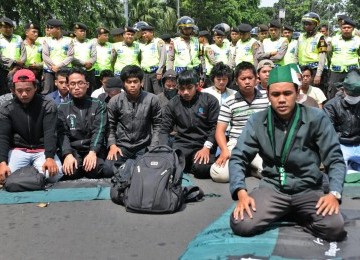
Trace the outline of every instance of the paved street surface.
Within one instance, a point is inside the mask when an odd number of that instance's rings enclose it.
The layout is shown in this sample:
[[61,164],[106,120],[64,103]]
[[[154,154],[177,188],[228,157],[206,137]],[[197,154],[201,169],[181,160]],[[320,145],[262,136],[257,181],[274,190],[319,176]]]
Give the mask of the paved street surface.
[[[232,205],[227,184],[217,184],[209,180],[195,180],[194,182],[201,187],[208,196],[201,202],[187,204],[184,210],[171,215],[147,215],[127,213],[123,207],[113,204],[110,200],[94,201],[50,203],[47,208],[40,208],[35,204],[7,205],[0,205],[0,219],[1,223],[0,240],[0,259],[9,259],[13,260],[22,259],[63,259],[148,259],[152,260],[177,259],[184,251],[187,245],[194,237],[198,233],[210,224]],[[345,199],[343,206],[347,208],[360,208],[360,202]],[[253,187],[257,181],[253,178],[248,178],[248,188]]]

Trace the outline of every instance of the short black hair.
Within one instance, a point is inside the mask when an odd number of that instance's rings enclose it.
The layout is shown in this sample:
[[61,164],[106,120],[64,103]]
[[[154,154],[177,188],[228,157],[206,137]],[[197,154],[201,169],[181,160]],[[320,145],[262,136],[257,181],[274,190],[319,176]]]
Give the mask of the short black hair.
[[69,77],[73,74],[80,74],[84,76],[84,77],[86,76],[85,72],[86,71],[80,68],[73,68],[68,71],[68,76],[66,77]]
[[252,63],[244,61],[240,63],[235,67],[235,78],[239,78],[238,77],[241,73],[243,71],[247,70],[251,70],[256,78],[257,74],[255,66]]
[[233,72],[230,67],[222,62],[218,62],[212,69],[210,73],[210,79],[211,79],[213,83],[215,77],[220,77],[224,76],[228,77],[228,80],[227,87],[230,85],[233,79]]
[[311,76],[312,75],[312,71],[310,67],[308,66],[301,66],[301,72],[303,73],[305,71],[310,71]]
[[105,70],[101,71],[99,78],[101,82],[102,79],[103,80],[104,77],[114,77],[114,75],[113,71],[109,70]]
[[143,70],[138,66],[136,65],[127,65],[122,69],[120,77],[123,82],[124,82],[129,78],[133,78],[131,77],[137,78],[141,81],[143,80],[144,74]]
[[69,70],[68,68],[61,68],[60,70],[55,73],[55,79],[58,79],[59,76],[65,77],[67,81],[68,78]]
[[181,72],[180,73],[177,78],[178,85],[181,86],[185,85],[196,84],[199,82],[199,78],[197,72],[193,69],[188,69],[190,70],[185,70]]

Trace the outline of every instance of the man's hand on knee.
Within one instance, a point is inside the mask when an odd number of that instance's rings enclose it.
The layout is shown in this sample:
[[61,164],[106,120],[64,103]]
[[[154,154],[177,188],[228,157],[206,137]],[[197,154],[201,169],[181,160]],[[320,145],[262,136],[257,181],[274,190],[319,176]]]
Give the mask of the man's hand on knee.
[[239,220],[239,216],[240,218],[240,220],[244,220],[244,211],[246,212],[248,216],[252,219],[253,217],[253,213],[252,211],[256,212],[256,206],[255,201],[252,197],[248,195],[247,191],[244,189],[242,189],[238,191],[238,202],[234,210],[233,215],[233,216],[235,220]]
[[11,173],[10,169],[5,161],[0,163],[0,184],[3,184],[5,180],[10,174]]
[[332,215],[333,213],[338,214],[339,212],[339,203],[338,199],[332,194],[330,193],[321,197],[316,205],[317,212],[315,213],[318,215],[326,216],[327,215]]
[[97,156],[95,152],[94,151],[90,151],[86,157],[84,159],[83,166],[85,171],[88,172],[94,169],[95,169],[97,161]]
[[55,174],[58,174],[58,170],[59,170],[57,165],[54,159],[52,158],[46,158],[45,162],[42,167],[42,169],[44,173],[45,173],[47,169],[50,177],[57,175]]
[[63,173],[66,175],[73,175],[74,173],[74,168],[76,169],[78,168],[77,161],[73,155],[71,154],[67,154],[65,158],[63,164],[62,169],[63,167]]
[[205,164],[209,163],[210,153],[210,149],[205,147],[203,148],[196,153],[194,157],[194,163]]

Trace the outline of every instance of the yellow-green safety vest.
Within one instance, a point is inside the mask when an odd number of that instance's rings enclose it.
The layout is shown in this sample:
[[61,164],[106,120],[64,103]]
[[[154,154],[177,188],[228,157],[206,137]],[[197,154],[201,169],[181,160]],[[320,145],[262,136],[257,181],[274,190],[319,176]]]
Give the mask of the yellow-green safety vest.
[[[52,38],[48,37],[46,40],[47,45],[48,43],[50,54],[49,56],[55,65],[62,63],[67,57],[67,53],[71,44],[73,40],[73,39],[69,37],[64,36],[59,39]],[[71,63],[70,63],[66,66],[68,67],[72,67]],[[44,63],[44,67],[47,67]]]
[[354,36],[348,40],[344,40],[341,35],[338,35],[333,37],[331,44],[332,44],[332,51],[331,64],[330,68],[332,71],[339,72],[348,71],[348,66],[359,66],[359,57],[358,52],[360,45],[360,36]]
[[323,37],[323,34],[319,33],[317,33],[313,36],[309,37],[306,37],[306,33],[302,33],[299,38],[298,41],[298,63],[301,65],[307,65],[313,63],[319,62],[319,58],[318,45],[319,42],[321,37]]
[[99,76],[102,71],[105,70],[111,70],[112,72],[112,44],[108,42],[107,42],[103,45],[99,45],[101,44],[96,43],[97,57],[96,63],[94,64],[95,74],[97,76]]
[[296,51],[298,46],[298,41],[296,40],[291,40],[291,42],[289,42],[288,48],[283,60],[285,65],[293,63],[297,63]]
[[42,45],[38,42],[34,41],[36,42],[32,45],[30,45],[25,42],[24,42],[26,50],[26,59],[25,66],[29,66],[34,64],[38,64],[42,63]]
[[119,76],[123,68],[127,65],[135,65],[140,66],[139,60],[140,52],[140,46],[139,42],[135,41],[134,41],[131,47],[127,46],[124,42],[113,43],[113,48],[115,51],[117,56],[116,61],[114,65],[114,74]]
[[225,63],[223,64],[228,64],[229,60],[230,52],[230,45],[228,42],[224,42],[222,47],[220,47],[215,44],[210,45],[214,53],[215,58],[216,62],[216,63],[221,62]]
[[153,68],[158,66],[160,61],[160,57],[158,47],[160,45],[165,46],[165,44],[163,40],[159,38],[153,38],[152,41],[146,44],[142,43],[140,43],[141,57],[141,68],[146,72],[153,72]]
[[[75,58],[83,62],[84,62],[88,61],[91,57],[91,50],[94,43],[94,41],[89,39],[85,39],[84,42],[79,42],[79,41],[75,39],[74,42],[74,58]],[[94,66],[93,67],[88,70],[92,70]]]
[[257,41],[253,38],[251,38],[244,42],[241,40],[238,41],[235,48],[235,65],[237,65],[242,62],[245,61],[254,64],[254,62],[252,48],[253,44]]
[[[287,38],[283,37],[280,37],[280,38],[274,41],[269,38],[267,38],[263,40],[263,44],[264,52],[266,53],[275,51],[279,51],[282,45],[286,40],[287,42]],[[281,60],[273,63],[280,65],[284,65],[284,59]]]
[[19,60],[21,56],[21,45],[23,41],[21,37],[18,35],[13,34],[10,41],[9,41],[2,35],[0,35],[0,54],[5,58],[11,59],[15,61]]
[[174,61],[174,67],[183,68],[193,68],[199,66],[201,62],[200,61],[199,57],[200,45],[197,37],[190,37],[190,41],[189,46],[182,37],[177,37],[173,39],[175,56]]

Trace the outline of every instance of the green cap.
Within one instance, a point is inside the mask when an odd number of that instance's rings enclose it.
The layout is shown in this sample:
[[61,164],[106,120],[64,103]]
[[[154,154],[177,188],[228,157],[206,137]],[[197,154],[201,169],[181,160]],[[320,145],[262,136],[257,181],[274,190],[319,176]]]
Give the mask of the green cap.
[[294,69],[292,65],[288,64],[290,65],[280,66],[275,68],[271,70],[269,77],[268,84],[269,87],[271,84],[283,82],[287,82],[297,84],[295,85],[300,86],[301,84],[297,76],[298,71],[297,73],[296,69]]
[[301,74],[302,74],[301,70],[298,64],[295,63],[292,63],[288,64],[290,67],[296,71],[296,73]]
[[351,70],[347,75],[343,83],[343,86],[346,91],[347,94],[351,96],[360,96],[360,75],[358,70]]

